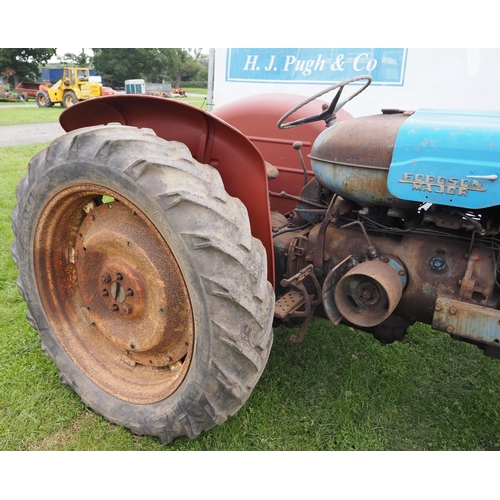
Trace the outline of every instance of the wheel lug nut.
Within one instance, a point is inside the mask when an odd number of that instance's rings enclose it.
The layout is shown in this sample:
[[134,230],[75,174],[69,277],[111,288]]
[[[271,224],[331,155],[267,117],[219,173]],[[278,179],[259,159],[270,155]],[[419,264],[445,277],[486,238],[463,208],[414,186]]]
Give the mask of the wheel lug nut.
[[121,273],[117,273],[116,278],[118,281],[123,280],[123,275]]
[[116,312],[117,311],[119,310],[119,306],[117,304],[113,304],[112,309],[112,310]]
[[134,294],[133,290],[132,289],[128,289],[126,293],[127,296],[133,296]]
[[111,281],[111,277],[110,275],[106,273],[107,274],[102,275],[101,280],[103,281],[101,282],[107,283]]
[[122,309],[123,313],[128,314],[130,314],[132,311],[132,307],[130,305],[126,304],[122,307]]
[[102,292],[102,296],[106,297],[109,296],[109,293],[107,289],[103,289]]

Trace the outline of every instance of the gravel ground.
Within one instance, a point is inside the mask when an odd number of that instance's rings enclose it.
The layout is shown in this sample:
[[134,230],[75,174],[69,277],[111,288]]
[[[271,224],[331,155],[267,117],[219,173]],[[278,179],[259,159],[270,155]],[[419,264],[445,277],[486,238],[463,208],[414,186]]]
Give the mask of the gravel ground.
[[0,127],[0,147],[9,146],[21,145],[51,141],[65,133],[65,132],[58,122],[54,123],[49,123],[21,125],[4,126]]

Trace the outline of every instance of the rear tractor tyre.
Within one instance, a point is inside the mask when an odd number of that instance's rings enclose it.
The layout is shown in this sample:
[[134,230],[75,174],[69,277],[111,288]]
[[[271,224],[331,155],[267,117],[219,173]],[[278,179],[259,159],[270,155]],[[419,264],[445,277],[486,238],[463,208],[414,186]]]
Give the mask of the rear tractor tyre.
[[61,103],[62,108],[68,108],[77,103],[78,101],[77,97],[73,91],[67,91],[63,96]]
[[18,204],[11,215],[15,237],[11,252],[19,271],[17,286],[28,305],[28,321],[40,333],[43,349],[59,368],[62,381],[70,385],[86,404],[110,421],[129,428],[136,435],[152,435],[167,443],[179,436],[196,437],[203,431],[222,423],[245,403],[264,370],[271,347],[274,292],[267,280],[266,257],[262,243],[252,237],[245,205],[226,194],[218,171],[193,159],[184,144],[161,140],[152,131],[116,125],[80,129],[62,136],[31,160],[27,174],[17,188]]
[[54,103],[51,102],[48,92],[45,90],[39,90],[36,95],[36,100],[37,106],[42,108],[47,107],[52,107]]

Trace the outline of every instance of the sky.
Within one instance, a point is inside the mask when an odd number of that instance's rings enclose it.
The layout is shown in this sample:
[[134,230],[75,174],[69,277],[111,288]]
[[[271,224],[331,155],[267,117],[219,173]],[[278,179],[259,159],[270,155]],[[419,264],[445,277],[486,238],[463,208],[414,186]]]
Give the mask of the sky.
[[[63,57],[64,54],[69,53],[81,53],[82,49],[81,47],[79,48],[60,48],[62,49],[57,48],[57,52],[56,56],[52,58],[50,62],[56,62],[57,64],[59,57]],[[83,49],[87,55],[91,55],[93,54],[92,50],[88,48]]]
[[[5,23],[0,34],[0,47],[32,46],[57,47],[62,41],[70,47],[85,44],[102,47],[250,47],[407,47],[419,48],[440,47],[499,47],[497,16],[491,14],[491,1],[475,0],[473,8],[450,8],[448,3],[428,0],[420,0],[416,9],[404,9],[400,0],[380,0],[376,2],[338,2],[326,4],[309,4],[292,0],[272,3],[267,0],[254,0],[249,8],[233,13],[228,21],[228,2],[219,0],[213,0],[208,4],[179,5],[174,7],[167,5],[161,16],[149,9],[120,9],[119,17],[111,5],[106,5],[96,14],[92,9],[82,10],[80,5],[65,5],[65,19],[71,19],[71,29],[62,34],[60,30],[47,26],[41,29],[38,18],[23,20],[23,30],[14,22]],[[79,51],[81,48],[60,50]]]
[[[87,55],[91,55],[93,54],[92,49],[88,48],[83,48],[79,47],[81,48],[60,48],[62,49],[57,48],[57,53],[55,57],[51,59],[51,62],[58,62],[58,58],[63,56],[63,55],[67,53],[71,53],[75,54],[77,53],[81,53],[82,49]],[[202,49],[204,53],[208,54],[209,49],[208,48],[207,48]]]

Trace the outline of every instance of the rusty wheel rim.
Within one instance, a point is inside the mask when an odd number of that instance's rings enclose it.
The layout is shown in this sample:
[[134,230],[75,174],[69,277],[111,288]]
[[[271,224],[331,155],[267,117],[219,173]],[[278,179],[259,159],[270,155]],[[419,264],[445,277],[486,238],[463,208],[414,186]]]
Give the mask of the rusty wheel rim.
[[168,397],[178,388],[186,374],[192,358],[194,335],[193,312],[186,283],[176,259],[164,238],[145,214],[129,201],[106,189],[92,184],[82,184],[61,190],[46,204],[39,218],[34,238],[34,266],[38,289],[48,322],[57,339],[74,362],[101,389],[124,401],[141,404],[158,402]]

